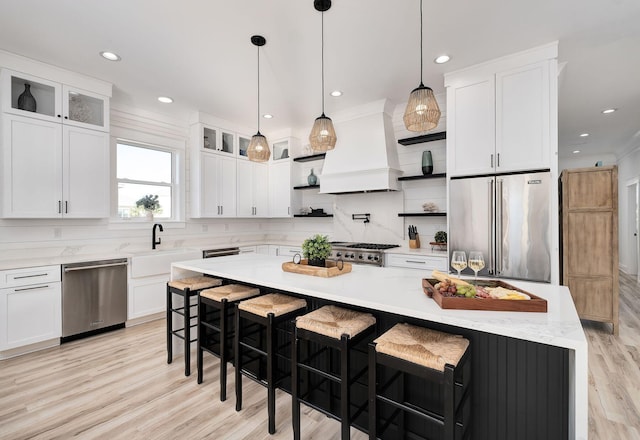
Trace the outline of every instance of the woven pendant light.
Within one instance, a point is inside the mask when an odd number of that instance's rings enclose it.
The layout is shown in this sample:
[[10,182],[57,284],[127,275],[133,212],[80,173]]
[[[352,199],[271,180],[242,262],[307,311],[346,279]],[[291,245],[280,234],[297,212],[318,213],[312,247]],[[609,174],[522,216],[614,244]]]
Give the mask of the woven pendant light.
[[258,106],[257,121],[258,131],[251,139],[247,151],[247,156],[250,161],[261,162],[265,162],[269,160],[271,154],[268,142],[265,136],[260,133],[260,62],[259,64],[260,47],[266,45],[266,40],[263,36],[255,35],[251,37],[251,41],[258,49],[258,89],[257,98]]
[[316,118],[309,137],[310,147],[317,152],[325,152],[334,149],[337,139],[334,127],[331,119],[324,114],[324,98],[325,94],[324,89],[324,12],[328,10],[331,6],[331,0],[314,0],[314,5],[315,9],[321,12],[322,21],[322,50],[321,54],[322,58],[322,113],[320,117]]
[[420,85],[411,92],[403,118],[405,126],[409,131],[418,132],[427,131],[437,127],[441,113],[432,89],[424,85],[422,80],[423,76],[423,22],[422,18],[423,14],[422,0],[420,0],[420,54],[421,76]]

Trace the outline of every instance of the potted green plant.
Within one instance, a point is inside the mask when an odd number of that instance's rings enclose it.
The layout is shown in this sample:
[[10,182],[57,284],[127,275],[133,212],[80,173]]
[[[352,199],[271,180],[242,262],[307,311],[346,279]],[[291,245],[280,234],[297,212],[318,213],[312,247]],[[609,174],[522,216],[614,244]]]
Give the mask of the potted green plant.
[[312,237],[305,240],[302,245],[303,255],[308,261],[308,264],[314,266],[325,267],[325,259],[330,256],[332,248],[327,236],[323,235],[317,234]]
[[136,206],[143,209],[147,212],[147,216],[149,219],[153,219],[153,213],[158,211],[160,208],[160,204],[158,199],[158,195],[154,195],[148,194],[143,197],[136,202]]
[[441,243],[446,244],[447,242],[447,233],[444,231],[437,231],[434,237],[435,242],[437,243]]

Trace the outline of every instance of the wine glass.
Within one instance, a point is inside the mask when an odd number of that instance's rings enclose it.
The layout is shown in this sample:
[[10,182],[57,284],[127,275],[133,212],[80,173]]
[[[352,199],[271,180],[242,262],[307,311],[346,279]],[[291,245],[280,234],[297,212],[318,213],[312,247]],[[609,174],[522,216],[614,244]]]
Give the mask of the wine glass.
[[484,258],[482,252],[478,251],[471,251],[469,254],[468,266],[474,271],[475,275],[475,282],[477,285],[477,273],[485,267],[485,263]]
[[453,251],[451,259],[451,265],[458,273],[458,278],[460,278],[460,272],[466,268],[467,264],[466,255],[464,251]]

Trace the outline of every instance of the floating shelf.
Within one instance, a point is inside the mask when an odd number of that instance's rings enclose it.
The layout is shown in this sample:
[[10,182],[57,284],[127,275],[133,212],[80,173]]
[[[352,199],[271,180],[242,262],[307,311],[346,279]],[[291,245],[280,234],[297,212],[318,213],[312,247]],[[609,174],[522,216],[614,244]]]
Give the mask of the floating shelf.
[[294,190],[298,190],[315,189],[319,189],[320,187],[320,185],[318,184],[316,185],[307,185],[297,186],[293,187]]
[[319,153],[313,155],[297,157],[293,159],[293,161],[298,162],[306,162],[310,161],[321,160],[325,158],[326,154],[327,153]]
[[446,139],[446,131],[441,132],[432,133],[398,140],[398,143],[405,146],[440,140]]
[[333,214],[316,215],[300,214],[294,214],[293,218],[294,217],[298,218],[303,217],[316,218],[320,218],[333,217]]
[[440,173],[436,174],[423,175],[409,176],[403,176],[398,178],[398,181],[421,180],[424,179],[442,178],[446,177],[446,173]]
[[421,216],[426,217],[443,217],[447,215],[445,212],[422,212],[418,213],[399,213],[398,216],[401,217],[417,217]]

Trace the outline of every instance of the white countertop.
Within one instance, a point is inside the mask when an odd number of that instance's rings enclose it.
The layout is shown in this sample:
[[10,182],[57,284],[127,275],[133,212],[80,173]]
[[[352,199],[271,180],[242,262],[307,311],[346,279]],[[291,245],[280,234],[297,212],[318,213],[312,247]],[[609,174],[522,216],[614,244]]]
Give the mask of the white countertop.
[[284,272],[280,265],[290,258],[251,254],[172,263],[173,277],[181,278],[180,270],[199,272],[328,300],[460,327],[571,349],[586,349],[586,339],[568,289],[563,286],[508,280],[511,284],[548,300],[548,313],[456,310],[442,310],[435,301],[424,294],[421,285],[421,279],[431,273],[410,269],[373,267],[366,265],[353,265],[352,272],[331,278],[324,278]]
[[416,249],[409,248],[408,245],[401,245],[400,247],[384,250],[384,254],[398,254],[415,255],[419,255],[439,257],[446,259],[448,259],[448,254],[446,250],[437,250],[433,249],[427,242],[426,246],[422,244],[423,247]]

